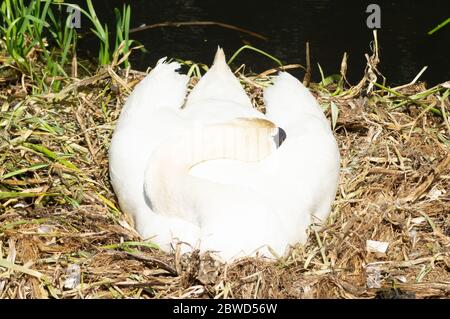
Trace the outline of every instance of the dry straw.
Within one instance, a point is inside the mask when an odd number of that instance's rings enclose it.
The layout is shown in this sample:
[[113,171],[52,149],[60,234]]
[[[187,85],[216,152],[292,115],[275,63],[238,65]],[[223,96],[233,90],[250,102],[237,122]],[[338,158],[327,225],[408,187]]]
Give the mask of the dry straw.
[[[24,81],[15,86],[2,78],[0,125],[0,298],[284,298],[418,298],[431,297],[448,298],[450,294],[450,139],[448,82],[427,90],[424,84],[415,81],[403,87],[391,89],[377,82],[378,53],[368,57],[365,77],[357,86],[344,89],[343,82],[310,86],[333,123],[342,158],[339,190],[326,226],[321,231],[311,231],[307,245],[293,247],[288,257],[273,261],[257,258],[245,258],[225,266],[207,254],[165,254],[134,231],[128,218],[121,213],[109,182],[107,152],[115,122],[129,92],[145,74],[108,68],[89,78],[71,81],[60,93],[29,97],[30,84]],[[270,70],[259,76],[237,73],[256,107],[263,110],[262,88],[270,83]],[[346,59],[344,55],[343,74],[345,79]]]

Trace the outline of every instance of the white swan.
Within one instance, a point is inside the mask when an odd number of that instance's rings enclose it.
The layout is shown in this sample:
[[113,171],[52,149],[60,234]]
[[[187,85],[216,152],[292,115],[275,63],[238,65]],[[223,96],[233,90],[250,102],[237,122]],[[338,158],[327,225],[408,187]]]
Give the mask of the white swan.
[[[176,73],[179,64],[159,62],[155,68],[136,88],[129,98],[119,119],[110,148],[110,169],[112,183],[122,209],[134,218],[137,230],[145,237],[156,236],[153,240],[167,251],[174,238],[199,246],[203,250],[215,250],[225,259],[252,254],[257,251],[269,257],[272,252],[282,256],[288,246],[307,239],[306,229],[314,222],[323,222],[327,217],[336,192],[339,173],[339,151],[328,122],[314,97],[299,81],[284,71],[274,79],[274,84],[265,90],[264,97],[267,111],[265,115],[252,108],[251,102],[238,81],[226,64],[223,51],[219,48],[213,65],[191,92],[182,109],[188,78]],[[278,149],[274,140],[278,126],[285,130],[287,138]]]

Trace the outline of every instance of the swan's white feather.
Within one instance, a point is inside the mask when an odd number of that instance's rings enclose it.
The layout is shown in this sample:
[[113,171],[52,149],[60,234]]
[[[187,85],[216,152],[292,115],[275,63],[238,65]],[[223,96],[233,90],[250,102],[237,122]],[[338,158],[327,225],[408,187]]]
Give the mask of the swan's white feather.
[[[335,196],[339,174],[339,151],[328,121],[313,95],[297,79],[282,71],[264,93],[267,113],[263,114],[252,108],[251,102],[237,79],[227,65],[223,51],[219,47],[212,67],[200,80],[189,95],[184,105],[188,78],[174,71],[180,66],[176,63],[167,64],[162,59],[155,68],[135,89],[128,99],[117,124],[110,150],[110,170],[112,183],[122,209],[134,218],[137,230],[145,237],[155,236],[154,241],[167,251],[175,237],[206,250],[215,250],[225,259],[259,252],[270,257],[268,246],[281,256],[289,245],[307,241],[307,227],[317,221],[322,222],[326,220]],[[273,122],[288,133],[285,142],[276,150],[273,144],[273,126]],[[231,138],[234,148],[231,152],[228,146]],[[230,127],[235,129],[230,136]]]

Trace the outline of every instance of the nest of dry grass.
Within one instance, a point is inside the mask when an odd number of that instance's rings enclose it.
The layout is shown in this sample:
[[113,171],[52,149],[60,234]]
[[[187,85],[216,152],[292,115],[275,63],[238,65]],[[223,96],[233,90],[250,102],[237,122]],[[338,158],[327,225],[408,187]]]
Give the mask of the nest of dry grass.
[[[362,86],[349,95],[333,96],[318,85],[312,89],[323,104],[335,103],[339,110],[335,131],[342,157],[340,186],[327,224],[321,231],[311,231],[307,245],[294,247],[288,257],[273,261],[260,258],[245,258],[228,265],[222,265],[208,254],[200,255],[196,252],[189,255],[167,254],[160,251],[134,231],[128,218],[121,213],[109,182],[107,152],[114,125],[128,93],[145,74],[137,72],[121,73],[109,68],[90,78],[72,82],[60,93],[41,96],[29,96],[30,87],[25,83],[4,85],[1,91],[0,138],[0,298],[315,298],[415,298],[434,297],[445,298],[450,296],[450,127],[444,117],[435,115],[422,107],[426,104],[450,114],[449,98],[442,98],[443,89],[427,94],[418,103],[414,96],[426,89],[421,85],[411,85],[399,90],[401,97],[382,90],[372,92],[364,96]],[[262,107],[261,93],[264,79],[240,75],[256,106]],[[388,243],[387,251],[373,251],[367,240]],[[402,97],[406,102],[399,108],[390,111],[391,104]]]

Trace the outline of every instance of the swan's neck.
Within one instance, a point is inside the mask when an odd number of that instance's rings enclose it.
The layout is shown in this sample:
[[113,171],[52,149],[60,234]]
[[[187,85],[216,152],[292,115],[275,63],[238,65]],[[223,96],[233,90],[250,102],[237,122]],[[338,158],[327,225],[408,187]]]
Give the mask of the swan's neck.
[[155,151],[149,161],[146,173],[145,182],[146,193],[149,198],[154,211],[166,214],[172,214],[189,219],[193,222],[198,223],[196,209],[203,209],[199,206],[214,200],[215,195],[220,188],[224,186],[217,183],[189,175],[189,170],[195,165],[205,161],[221,159],[230,159],[251,162],[259,161],[265,158],[273,152],[276,146],[272,137],[276,134],[276,126],[270,121],[259,119],[237,119],[230,122],[212,125],[197,126],[187,130],[183,134],[165,143]]

